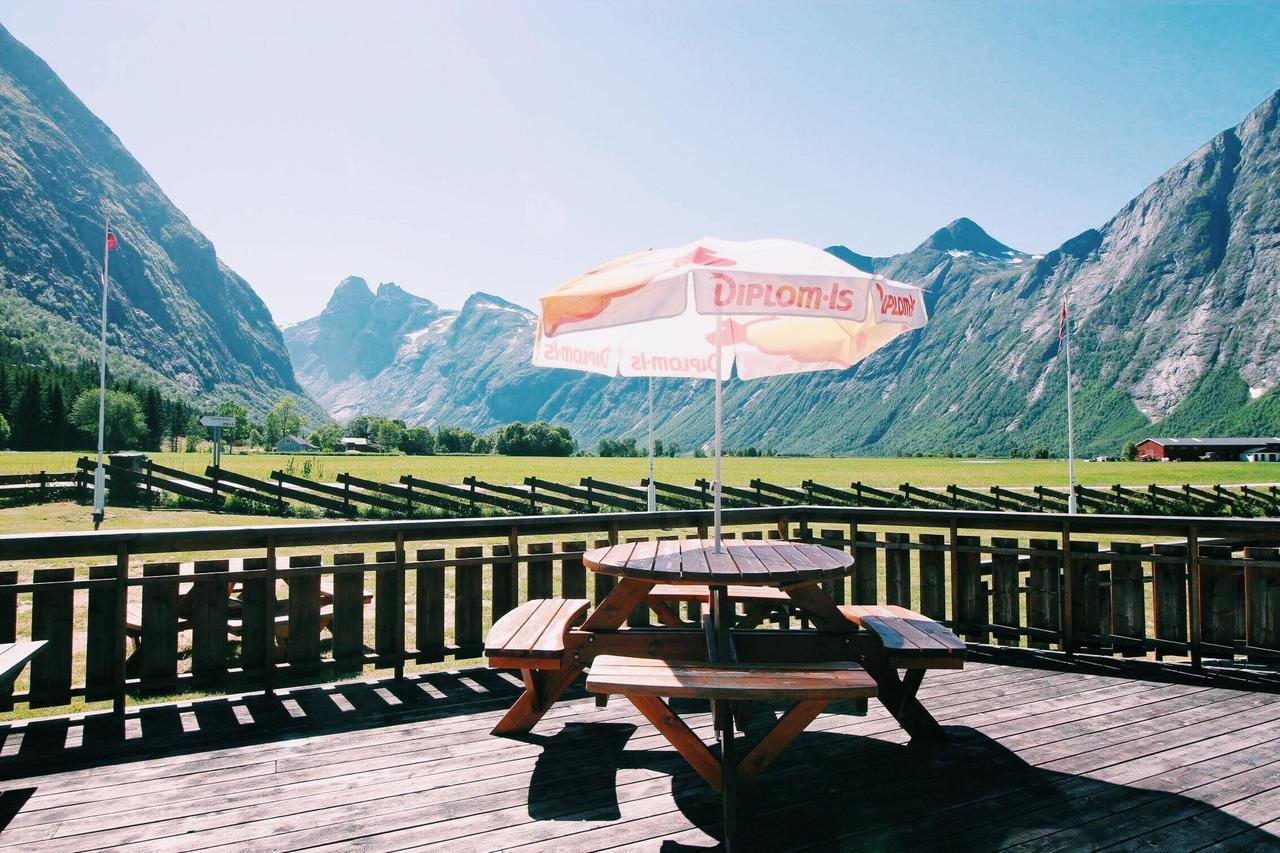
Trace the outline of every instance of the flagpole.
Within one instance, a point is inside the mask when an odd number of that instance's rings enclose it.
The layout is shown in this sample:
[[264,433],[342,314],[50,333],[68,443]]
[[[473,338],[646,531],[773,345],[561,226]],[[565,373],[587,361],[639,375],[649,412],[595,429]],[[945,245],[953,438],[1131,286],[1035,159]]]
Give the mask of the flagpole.
[[647,508],[649,513],[656,512],[656,489],[654,481],[654,445],[653,422],[653,378],[648,376],[648,475]]
[[105,478],[104,461],[105,389],[107,351],[106,336],[109,274],[108,270],[109,258],[109,216],[104,213],[104,238],[102,284],[102,301],[100,343],[100,387],[98,423],[97,465],[95,470],[93,519],[94,529],[97,530],[105,517]]
[[1068,455],[1068,477],[1069,481],[1068,510],[1069,514],[1076,514],[1078,510],[1077,503],[1075,466],[1072,393],[1071,327],[1069,313],[1069,293],[1063,304],[1064,336],[1066,351],[1067,383],[1067,397]]

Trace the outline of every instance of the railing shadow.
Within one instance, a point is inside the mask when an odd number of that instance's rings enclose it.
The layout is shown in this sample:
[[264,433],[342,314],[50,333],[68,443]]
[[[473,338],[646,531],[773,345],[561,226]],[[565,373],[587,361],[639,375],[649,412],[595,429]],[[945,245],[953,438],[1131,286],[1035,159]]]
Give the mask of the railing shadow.
[[[270,695],[252,694],[130,708],[122,719],[107,712],[27,720],[0,725],[0,780],[18,779],[87,767],[101,767],[148,759],[382,727],[388,725],[496,711],[510,706],[521,691],[517,680],[487,669],[472,670],[411,674],[401,681],[387,679],[288,688]],[[579,685],[565,694],[569,699],[585,695]]]

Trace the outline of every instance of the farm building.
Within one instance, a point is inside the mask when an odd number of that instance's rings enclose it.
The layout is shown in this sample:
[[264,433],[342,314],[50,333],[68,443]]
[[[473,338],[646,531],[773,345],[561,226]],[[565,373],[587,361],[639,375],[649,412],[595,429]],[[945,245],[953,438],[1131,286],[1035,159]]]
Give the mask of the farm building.
[[368,439],[359,437],[345,437],[341,440],[344,451],[350,453],[372,453],[381,452],[382,448]]
[[1239,438],[1148,438],[1137,444],[1137,459],[1145,461],[1191,461],[1208,460],[1231,461],[1235,460],[1255,462],[1262,461],[1280,461],[1280,437],[1243,437]]
[[301,437],[296,435],[291,435],[281,439],[275,446],[274,451],[280,453],[318,452],[319,448]]

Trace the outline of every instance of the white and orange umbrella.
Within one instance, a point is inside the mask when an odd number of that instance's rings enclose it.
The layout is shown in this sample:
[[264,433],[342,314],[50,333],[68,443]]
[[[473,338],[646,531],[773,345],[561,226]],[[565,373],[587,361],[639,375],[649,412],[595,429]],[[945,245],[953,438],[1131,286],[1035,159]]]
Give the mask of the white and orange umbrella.
[[610,375],[715,379],[715,476],[713,485],[716,544],[720,542],[721,387],[736,365],[739,378],[746,379],[851,367],[901,334],[923,327],[928,320],[921,289],[866,273],[817,248],[788,240],[729,241],[707,237],[678,248],[640,252],[596,267],[543,297],[532,363]]

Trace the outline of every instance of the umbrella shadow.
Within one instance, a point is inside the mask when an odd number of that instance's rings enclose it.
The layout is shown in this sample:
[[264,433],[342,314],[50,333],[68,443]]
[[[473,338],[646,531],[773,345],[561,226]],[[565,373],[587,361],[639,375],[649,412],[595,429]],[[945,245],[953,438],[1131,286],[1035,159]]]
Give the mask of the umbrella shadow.
[[[1246,822],[1191,797],[1037,768],[974,728],[948,727],[949,743],[921,747],[837,732],[810,731],[802,734],[764,774],[739,793],[739,847],[763,850],[812,845],[833,849],[899,850],[912,845],[944,846],[950,850],[989,850],[1045,836],[1070,849],[1115,843],[1120,820],[1127,838],[1146,834],[1182,818],[1194,816],[1197,843],[1229,837],[1247,847],[1276,849],[1276,838]],[[529,792],[529,816],[541,820],[600,821],[620,819],[618,772],[625,769],[643,769],[670,776],[670,792],[684,828],[695,825],[717,840],[722,837],[720,798],[672,748],[625,749],[637,726],[617,723],[572,723],[553,736],[527,736],[544,747],[535,764]],[[709,848],[668,838],[660,843],[663,853]],[[761,708],[752,723],[755,738],[769,727],[769,710]]]

